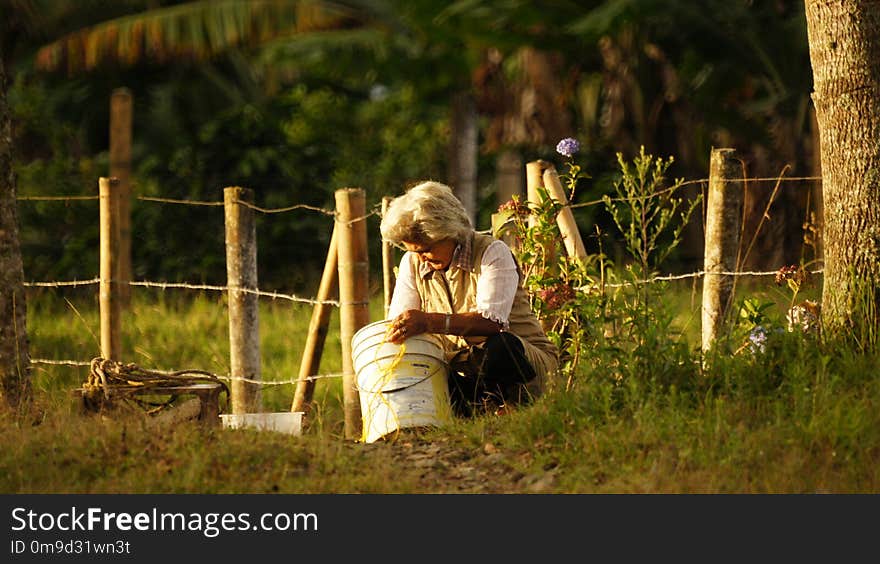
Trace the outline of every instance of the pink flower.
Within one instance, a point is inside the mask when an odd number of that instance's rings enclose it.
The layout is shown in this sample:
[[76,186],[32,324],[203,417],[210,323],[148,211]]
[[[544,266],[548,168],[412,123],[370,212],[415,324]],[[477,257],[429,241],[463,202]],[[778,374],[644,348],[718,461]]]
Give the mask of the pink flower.
[[806,281],[807,273],[801,266],[794,265],[780,267],[775,276],[775,281],[777,285],[781,285],[788,280],[792,280],[799,285]]
[[498,207],[498,212],[511,212],[513,216],[525,217],[531,214],[529,207],[525,203],[521,202],[517,196],[513,196],[512,198]]
[[541,290],[538,295],[549,310],[557,310],[576,298],[576,292],[572,287],[563,283],[558,283],[553,286]]

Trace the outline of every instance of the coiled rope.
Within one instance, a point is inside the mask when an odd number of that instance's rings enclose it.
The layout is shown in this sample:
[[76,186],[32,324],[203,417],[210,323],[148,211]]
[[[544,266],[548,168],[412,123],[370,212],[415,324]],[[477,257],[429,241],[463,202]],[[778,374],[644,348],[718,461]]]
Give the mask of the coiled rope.
[[145,406],[151,406],[150,413],[155,412],[171,404],[178,397],[173,394],[167,402],[152,404],[139,400],[136,396],[145,394],[153,390],[158,394],[169,393],[162,388],[192,386],[196,384],[210,383],[219,385],[226,394],[227,409],[229,401],[229,388],[217,375],[207,371],[192,369],[173,371],[163,371],[146,369],[131,363],[123,363],[110,359],[95,357],[90,363],[90,370],[88,378],[82,385],[82,396],[87,407],[96,408],[115,398],[127,399]]

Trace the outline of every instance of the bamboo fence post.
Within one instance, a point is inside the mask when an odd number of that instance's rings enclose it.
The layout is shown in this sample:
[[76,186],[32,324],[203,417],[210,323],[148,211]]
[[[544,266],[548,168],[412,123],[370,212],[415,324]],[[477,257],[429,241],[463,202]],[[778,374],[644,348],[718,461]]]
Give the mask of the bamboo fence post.
[[121,307],[119,278],[120,274],[119,245],[119,208],[118,204],[119,192],[118,180],[114,178],[100,177],[99,182],[100,248],[100,278],[99,301],[101,332],[101,349],[103,358],[121,361]]
[[[393,246],[383,239],[382,244],[383,284],[384,288],[384,310],[385,318],[388,317],[391,301],[393,295],[395,283],[394,266],[394,257]],[[392,198],[389,196],[384,196],[382,200],[382,206],[381,210],[383,218],[385,214]]]
[[361,437],[362,425],[359,398],[352,356],[352,339],[357,330],[369,323],[368,292],[369,283],[366,220],[365,192],[358,188],[346,188],[335,191],[335,198],[337,214],[336,227],[339,231],[338,248],[338,260],[340,311],[340,334],[342,350],[344,416],[345,438],[357,440]]
[[[527,194],[527,203],[531,205],[537,205],[542,201],[539,193],[539,188],[543,185],[544,179],[543,180],[544,170],[549,166],[549,162],[541,160],[528,162],[526,166]],[[535,221],[534,216],[530,216],[528,223],[530,227],[534,227]]]
[[[543,200],[539,190],[544,184],[544,173],[551,165],[548,161],[536,160],[526,164],[526,180],[527,200],[529,207],[540,205]],[[541,246],[543,252],[538,266],[543,269],[549,275],[554,275],[558,270],[557,260],[554,242],[547,240],[538,230],[537,241]],[[552,313],[539,319],[544,330],[548,331],[554,325],[555,317]],[[528,228],[533,228],[537,225],[537,221],[533,213],[528,218]]]
[[308,408],[313,396],[315,381],[308,378],[317,374],[328,330],[331,313],[331,305],[326,303],[338,291],[338,228],[334,225],[333,231],[317,296],[317,302],[314,306],[310,322],[308,334],[300,366],[297,384],[291,409],[292,412],[305,412]]
[[[534,206],[542,204],[543,198],[539,190],[542,187],[548,190],[545,181],[545,177],[546,171],[552,168],[552,164],[547,161],[542,160],[538,160],[527,163],[526,167],[527,189],[527,198],[529,206]],[[555,250],[555,246],[552,241],[540,240],[544,251],[543,262],[548,269],[552,269],[557,260]],[[535,227],[536,221],[534,214],[530,214],[528,221],[529,227]]]
[[583,260],[588,256],[572,211],[568,204],[568,199],[555,168],[551,164],[543,172],[544,185],[550,197],[564,206],[557,216],[557,221],[568,256]]
[[258,296],[254,292],[258,289],[257,276],[257,252],[256,229],[253,209],[244,204],[253,202],[253,190],[239,187],[226,187],[224,191],[225,233],[229,319],[230,363],[231,377],[230,394],[232,413],[239,414],[261,412],[261,390],[259,382],[261,378],[258,306]]
[[704,256],[704,271],[701,326],[702,338],[702,352],[707,352],[720,334],[729,307],[732,302],[735,276],[731,274],[737,270],[737,256],[740,242],[744,185],[741,181],[741,166],[733,148],[711,150]]
[[132,95],[128,88],[117,88],[112,92],[110,106],[109,153],[110,166],[109,175],[119,180],[118,190],[119,224],[119,250],[120,266],[119,289],[122,307],[127,308],[130,302],[130,283],[132,276],[131,223],[131,182],[132,108]]

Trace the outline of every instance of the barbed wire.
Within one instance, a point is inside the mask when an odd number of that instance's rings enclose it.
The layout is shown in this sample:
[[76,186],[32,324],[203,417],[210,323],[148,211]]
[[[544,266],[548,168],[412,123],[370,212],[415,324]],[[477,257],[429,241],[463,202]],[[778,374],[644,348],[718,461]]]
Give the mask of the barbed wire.
[[[292,385],[304,381],[314,381],[333,378],[341,378],[345,376],[345,373],[340,372],[338,373],[330,373],[311,375],[301,379],[300,378],[285,380],[259,380],[241,377],[235,377],[227,375],[217,375],[217,378],[223,380],[231,382],[237,381],[265,386]],[[29,363],[40,365],[66,366],[77,367],[87,367],[91,365],[91,361],[64,360],[40,358],[31,358]],[[169,375],[181,372],[178,370],[151,369],[151,372]]]
[[[274,214],[300,210],[306,210],[320,213],[330,216],[338,216],[338,211],[307,204],[295,204],[274,208],[262,207],[250,202],[237,199],[233,201],[263,214]],[[138,196],[134,199],[143,201],[161,203],[184,205],[220,207],[225,205],[225,201],[217,200],[213,201],[180,199],[151,196]],[[811,176],[789,177],[774,177],[725,178],[724,182],[789,182],[822,181],[822,176]],[[69,195],[71,196],[17,196],[18,201],[80,201],[99,200],[99,196]],[[709,177],[678,182],[676,185],[652,194],[651,197],[657,197],[689,185],[709,183]],[[569,203],[565,205],[573,209],[598,205],[605,202],[606,198],[578,203]],[[379,211],[375,209],[366,215],[352,219],[349,223],[360,221],[374,215],[382,215]],[[629,201],[629,198],[610,198],[610,201]]]
[[[266,298],[281,299],[314,305],[331,305],[337,307],[341,306],[338,300],[320,300],[301,297],[294,294],[288,294],[272,291],[267,291],[256,289],[216,285],[145,281],[128,281],[129,286],[158,288],[164,290],[171,288],[225,292],[232,290],[237,290],[243,293],[252,294]],[[63,287],[93,285],[101,283],[101,277],[88,280],[78,281],[30,282],[24,282],[24,287]]]
[[[287,206],[275,208],[267,208],[259,206],[253,203],[238,199],[236,199],[232,202],[264,214],[271,214],[284,213],[299,210],[305,210],[317,212],[332,217],[338,217],[338,211],[319,207],[307,204],[295,204]],[[168,203],[191,205],[214,206],[224,206],[226,202],[220,201],[200,201],[176,200],[164,198],[148,197],[139,197],[140,200]],[[379,206],[374,206],[373,210],[365,215],[353,218],[343,223],[349,225],[366,219],[374,215],[380,215]]]
[[[294,204],[287,206],[275,208],[266,208],[243,200],[237,199],[232,202],[264,214],[271,214],[284,213],[299,210],[313,211],[332,217],[338,216],[338,211],[308,204]],[[150,196],[136,196],[135,200],[178,205],[221,207],[225,205],[224,201],[214,201],[179,199]],[[65,201],[100,200],[99,196],[21,196],[16,199],[22,201]],[[376,215],[381,215],[380,206],[376,205],[370,212],[365,215],[353,218],[344,223],[349,225]]]
[[[778,177],[754,177],[732,178],[724,178],[724,182],[767,182],[790,181],[795,181],[799,182],[806,181],[820,181],[824,178],[820,176],[810,176],[792,177],[780,176]],[[708,178],[701,179],[695,179],[684,181],[678,186],[705,183],[707,183],[711,180]]]
[[[788,181],[813,181],[822,180],[822,177],[810,176],[812,177],[766,177],[744,178],[725,178],[723,182],[764,182],[773,181],[777,182]],[[573,209],[588,207],[605,203],[606,201],[613,202],[625,202],[638,200],[641,198],[614,198],[607,196],[599,199],[586,202],[576,203],[568,203],[563,206]],[[689,185],[709,183],[710,179],[707,178],[703,179],[697,179],[680,182],[672,186],[648,195],[649,198],[655,198],[675,191]]]
[[299,297],[294,294],[288,294],[272,291],[268,291],[239,287],[214,285],[183,283],[160,282],[146,281],[132,281],[128,284],[132,286],[158,288],[164,290],[170,288],[226,292],[231,290],[235,290],[247,294],[252,294],[261,297],[276,299],[284,299],[295,302],[306,303],[314,305],[332,305],[336,307],[340,307],[340,302],[336,300],[318,300],[310,298]]
[[[337,300],[321,300],[301,297],[294,294],[287,294],[279,292],[220,285],[146,281],[128,281],[129,286],[158,288],[164,290],[171,288],[180,289],[226,292],[235,290],[265,298],[282,299],[314,305],[331,305],[335,307],[340,307],[342,303]],[[690,278],[698,278],[710,274],[739,277],[746,276],[775,276],[779,271],[733,271],[711,272],[702,270],[689,273],[663,275],[652,277],[640,283],[650,283],[664,281],[671,281]],[[92,285],[99,284],[102,278],[98,277],[87,280],[60,281],[50,282],[24,282],[24,287],[62,287]],[[822,274],[823,269],[810,271],[810,274]],[[629,285],[629,283],[617,284],[617,286]],[[617,287],[612,284],[606,284],[607,287]],[[353,305],[363,305],[360,301]]]
[[183,205],[202,206],[219,207],[224,205],[224,201],[211,201],[189,200],[178,199],[147,196],[137,196],[135,199],[142,201],[161,203]]
[[276,208],[266,208],[260,207],[252,203],[240,200],[236,200],[237,203],[261,213],[268,214],[282,213],[302,209],[319,212],[331,216],[336,215],[336,211],[305,204],[296,204],[284,207]]
[[99,277],[87,280],[58,281],[46,282],[24,282],[24,287],[64,287],[81,286],[99,284],[101,280]]
[[52,359],[36,358],[31,358],[30,361],[31,364],[59,365],[76,366],[90,366],[91,362],[89,361],[61,360]]
[[94,200],[98,200],[99,196],[96,195],[92,196],[19,196],[15,199],[19,201],[75,201]]
[[[269,381],[249,379],[241,377],[219,376],[222,379],[230,381],[238,381],[266,386],[281,385],[288,385],[297,384],[301,379],[279,380]],[[345,376],[345,373],[332,373],[313,375],[303,378],[304,381],[315,381],[323,379],[337,378],[341,378]]]
[[[647,284],[665,281],[671,281],[703,277],[707,275],[732,276],[732,277],[749,276],[761,277],[762,276],[776,276],[780,271],[742,271],[738,272],[730,271],[724,271],[712,272],[702,270],[684,274],[655,276],[645,280],[635,282],[613,283],[607,283],[602,286],[609,288],[627,287],[639,284]],[[821,274],[825,271],[822,268],[817,270],[807,271],[812,275]],[[590,286],[582,286],[577,288],[583,290]]]
[[[331,216],[336,215],[337,211],[306,204],[295,204],[278,208],[265,208],[244,200],[236,199],[232,202],[265,214],[274,214],[304,209],[321,213]],[[221,207],[226,204],[223,200],[198,200],[182,199],[152,196],[136,196],[135,199],[140,201],[179,205]],[[100,196],[24,196],[16,197],[20,201],[66,201],[99,200]]]

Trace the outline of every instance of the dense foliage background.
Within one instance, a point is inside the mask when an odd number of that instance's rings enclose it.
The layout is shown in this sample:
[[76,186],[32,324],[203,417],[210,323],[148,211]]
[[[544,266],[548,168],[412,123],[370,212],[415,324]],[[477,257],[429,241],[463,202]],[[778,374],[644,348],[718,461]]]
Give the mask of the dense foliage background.
[[[538,6],[517,2],[352,1],[338,3],[353,15],[334,29],[287,35],[216,54],[159,60],[144,56],[129,65],[107,57],[91,68],[68,66],[50,72],[35,65],[37,49],[69,33],[116,16],[144,17],[195,2],[153,1],[93,2],[3,2],[3,10],[19,15],[5,25],[28,32],[11,37],[16,62],[10,99],[14,114],[19,196],[97,195],[97,177],[108,174],[108,101],[114,88],[128,87],[134,99],[134,194],[209,202],[222,200],[222,187],[237,185],[254,189],[256,204],[266,208],[305,204],[332,210],[334,190],[352,185],[366,189],[371,207],[418,179],[448,180],[452,97],[464,91],[475,101],[479,131],[477,228],[486,229],[498,203],[496,161],[503,152],[512,152],[524,163],[537,158],[556,159],[555,144],[562,136],[578,137],[584,150],[577,157],[591,178],[580,185],[575,201],[589,201],[612,192],[618,151],[630,159],[643,146],[654,155],[675,157],[669,176],[705,179],[711,147],[735,147],[750,177],[808,176],[814,172],[810,70],[802,2],[725,0],[684,3],[667,0],[549,1]],[[222,209],[133,201],[133,265],[135,279],[220,282],[225,279]],[[90,278],[97,273],[97,204],[87,201],[21,202],[19,210],[26,280]],[[326,215],[309,211],[259,217],[260,286],[298,290],[312,288],[322,266],[333,223]],[[810,201],[811,185],[790,185],[778,195],[771,224],[763,226],[751,266],[771,269],[801,260],[804,217],[817,203]],[[702,222],[696,213],[671,267],[692,268],[702,261]],[[757,229],[773,184],[755,183],[745,232]],[[611,221],[594,208],[583,208],[577,216],[585,237]],[[621,242],[605,241],[606,249],[620,253]],[[378,236],[371,247],[378,258]]]

